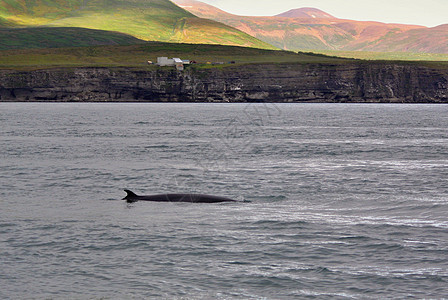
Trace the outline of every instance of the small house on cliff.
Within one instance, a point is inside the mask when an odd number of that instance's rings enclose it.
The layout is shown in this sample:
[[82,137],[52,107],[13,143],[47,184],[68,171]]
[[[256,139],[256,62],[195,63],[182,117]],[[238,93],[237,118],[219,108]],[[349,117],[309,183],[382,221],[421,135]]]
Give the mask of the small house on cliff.
[[162,66],[175,66],[177,70],[181,71],[184,70],[184,65],[186,64],[190,64],[190,61],[188,60],[182,60],[179,58],[173,58],[169,59],[166,57],[158,57],[157,60],[157,65]]

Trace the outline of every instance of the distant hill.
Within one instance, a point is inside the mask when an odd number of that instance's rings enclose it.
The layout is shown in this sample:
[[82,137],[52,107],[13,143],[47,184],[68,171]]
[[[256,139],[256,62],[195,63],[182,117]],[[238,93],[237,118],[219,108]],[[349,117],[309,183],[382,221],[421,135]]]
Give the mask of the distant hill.
[[418,28],[405,31],[398,34],[391,34],[385,35],[382,39],[366,45],[364,44],[353,45],[350,50],[378,51],[383,52],[387,51],[398,52],[414,52],[448,54],[448,24],[446,24],[431,28]]
[[327,13],[315,8],[306,8],[296,9],[271,17],[262,17],[240,16],[227,13],[212,6],[196,0],[174,0],[174,2],[199,17],[212,19],[226,24],[241,30],[259,39],[285,50],[300,50],[304,51],[321,50],[398,52],[448,53],[448,24],[432,28],[417,25],[387,24],[378,22],[358,21],[339,19]]
[[314,8],[304,7],[306,8],[293,9],[283,13],[276,15],[276,17],[298,18],[307,18],[328,19],[336,19],[333,16],[321,10]]
[[172,3],[168,0],[0,0],[0,27],[6,28],[43,26],[48,27],[73,27],[112,31],[124,33],[143,40],[160,41],[234,45],[270,49],[274,47],[230,26],[211,20],[199,18]]

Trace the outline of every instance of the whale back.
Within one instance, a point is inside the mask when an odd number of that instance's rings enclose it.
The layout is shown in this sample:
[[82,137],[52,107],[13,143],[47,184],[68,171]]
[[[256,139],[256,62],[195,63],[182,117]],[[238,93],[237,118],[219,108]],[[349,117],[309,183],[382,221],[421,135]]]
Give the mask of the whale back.
[[164,194],[150,195],[140,196],[129,190],[125,189],[124,191],[127,193],[126,197],[122,199],[127,201],[129,203],[133,203],[139,201],[169,202],[179,202],[202,203],[208,203],[231,202],[238,202],[235,200],[223,197],[209,195],[199,194]]

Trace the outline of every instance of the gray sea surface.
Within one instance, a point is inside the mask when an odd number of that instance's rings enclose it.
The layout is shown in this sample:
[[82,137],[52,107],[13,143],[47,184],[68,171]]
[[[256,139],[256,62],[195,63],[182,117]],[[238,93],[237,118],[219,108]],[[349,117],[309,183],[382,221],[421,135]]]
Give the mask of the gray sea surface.
[[[312,104],[212,104],[0,103],[0,299],[330,299],[443,298],[448,296],[448,105]],[[212,194],[242,200],[237,203],[205,204],[140,202],[129,204],[122,200],[124,187],[143,194],[175,192]]]

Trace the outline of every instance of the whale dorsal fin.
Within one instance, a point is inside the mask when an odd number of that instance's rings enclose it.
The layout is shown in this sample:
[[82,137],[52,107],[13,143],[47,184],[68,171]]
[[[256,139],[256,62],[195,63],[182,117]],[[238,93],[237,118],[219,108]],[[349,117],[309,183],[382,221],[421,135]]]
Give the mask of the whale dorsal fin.
[[127,194],[126,198],[131,197],[137,197],[137,195],[133,192],[127,189],[124,189],[124,190]]

